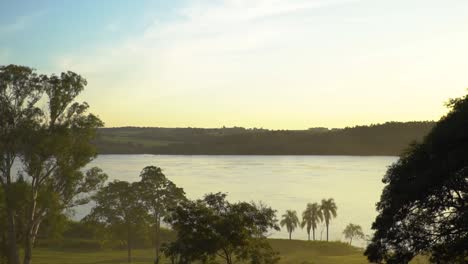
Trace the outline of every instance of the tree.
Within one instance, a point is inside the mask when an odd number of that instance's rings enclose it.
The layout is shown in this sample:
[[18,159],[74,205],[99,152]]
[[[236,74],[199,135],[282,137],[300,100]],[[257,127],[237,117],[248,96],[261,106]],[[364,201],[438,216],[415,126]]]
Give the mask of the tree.
[[198,261],[205,263],[212,261],[217,257],[222,259],[228,264],[233,264],[236,260],[259,264],[276,263],[278,259],[277,255],[265,240],[265,233],[270,229],[279,229],[276,223],[275,211],[268,207],[256,205],[252,203],[240,202],[232,204],[226,201],[226,195],[221,193],[206,195],[203,200],[189,201],[184,201],[179,205],[171,210],[170,214],[165,219],[177,233],[177,239],[173,242],[164,246],[164,253],[175,263],[183,264]]
[[[15,221],[16,209],[13,205],[14,201],[12,187],[18,180],[24,179],[30,184],[25,202],[25,218],[23,234],[24,238],[24,264],[30,264],[32,255],[32,249],[41,223],[50,211],[49,203],[44,201],[48,199],[54,199],[60,209],[67,209],[87,201],[76,197],[96,189],[105,179],[105,175],[97,170],[92,171],[88,174],[82,174],[81,169],[91,161],[96,155],[95,147],[90,142],[95,136],[96,129],[104,124],[95,115],[86,113],[89,107],[86,103],[81,104],[74,101],[86,84],[86,80],[76,73],[70,72],[63,73],[59,76],[37,75],[32,68],[14,65],[0,66],[0,182],[5,194],[5,204],[7,215],[8,258],[10,263],[20,264],[17,245],[18,229]],[[22,165],[20,176],[12,175],[12,166],[14,161],[19,159]],[[39,106],[44,101],[45,106]]]
[[160,229],[161,219],[167,215],[169,208],[175,207],[181,202],[185,200],[185,194],[182,188],[178,188],[172,181],[168,180],[162,172],[161,168],[153,166],[146,166],[140,174],[141,180],[139,184],[139,193],[144,204],[151,214],[152,223],[154,227],[155,263],[159,263],[159,254],[161,242],[160,233]]
[[285,214],[282,215],[282,219],[280,222],[281,227],[287,226],[286,227],[287,231],[289,234],[289,240],[291,240],[291,236],[292,232],[296,229],[299,224],[299,220],[297,214],[297,212],[292,210],[287,210]]
[[147,212],[140,199],[138,192],[138,187],[137,183],[129,183],[125,181],[113,181],[98,191],[93,199],[96,203],[87,217],[86,215],[86,221],[102,223],[108,227],[117,228],[122,228],[126,236],[128,262],[132,262],[132,257],[131,253],[132,249],[132,234],[138,225],[144,223],[147,218]]
[[17,246],[17,229],[15,221],[15,211],[12,187],[16,180],[14,175],[12,175],[12,167],[20,152],[22,140],[20,136],[24,135],[23,128],[29,123],[33,122],[36,117],[40,115],[40,111],[36,104],[40,100],[42,91],[41,78],[31,68],[13,65],[7,66],[0,66],[0,174],[0,181],[4,194],[4,199],[6,215],[6,221],[8,248],[8,262],[12,264],[20,264]]
[[315,229],[316,229],[319,222],[323,221],[323,214],[320,207],[317,203],[312,203],[314,204],[308,203],[306,209],[303,213],[302,216],[301,228],[307,227],[306,228],[308,236],[308,240],[310,241],[310,232],[312,228],[313,238],[314,242],[315,240]]
[[364,238],[364,234],[360,225],[356,225],[351,223],[347,225],[343,232],[343,233],[345,236],[345,238],[350,240],[349,244],[351,245],[352,243],[353,238],[359,238],[363,239]]
[[329,225],[332,218],[336,218],[337,216],[337,208],[336,203],[335,203],[333,198],[328,198],[330,199],[322,199],[321,204],[321,210],[323,214],[326,226],[327,240],[328,242],[329,240]]
[[468,199],[468,96],[451,100],[448,105],[451,110],[447,115],[441,118],[422,142],[412,144],[407,151],[402,154],[397,162],[390,166],[385,175],[383,181],[385,185],[380,201],[377,205],[378,214],[372,226],[375,232],[371,242],[365,252],[369,260],[375,262],[398,263],[407,263],[416,255],[426,252],[430,253],[431,261],[435,263],[465,263],[468,255]]

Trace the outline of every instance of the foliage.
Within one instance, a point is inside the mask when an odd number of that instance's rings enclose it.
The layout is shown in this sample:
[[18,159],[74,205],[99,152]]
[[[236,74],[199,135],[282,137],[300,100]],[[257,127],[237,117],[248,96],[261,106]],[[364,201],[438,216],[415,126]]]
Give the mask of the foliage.
[[144,153],[159,154],[186,154],[191,155],[200,154],[213,155],[217,154],[260,155],[398,155],[413,141],[422,139],[430,130],[435,122],[388,122],[383,124],[349,127],[341,129],[319,130],[283,130],[247,129],[240,127],[212,129],[194,128],[157,128],[135,127],[105,128],[99,129],[99,136],[95,143],[100,153],[107,154],[140,154]]
[[268,244],[264,243],[265,233],[270,229],[279,229],[276,223],[275,211],[268,207],[245,202],[229,203],[226,199],[226,195],[221,193],[207,195],[201,200],[183,202],[171,211],[166,220],[177,233],[177,240],[164,246],[165,255],[169,257],[173,263],[187,263],[198,260],[207,263],[214,260],[218,257],[228,264],[233,263],[236,259],[248,261],[250,263],[274,263],[277,259],[276,255]]
[[308,203],[306,209],[302,214],[302,218],[301,227],[302,228],[306,227],[306,229],[308,236],[308,240],[310,240],[310,232],[312,228],[313,237],[313,240],[315,240],[315,229],[317,228],[318,224],[318,223],[323,221],[323,214],[320,206],[316,203]]
[[144,225],[148,218],[148,214],[146,209],[142,203],[138,192],[139,188],[138,183],[129,183],[125,181],[116,181],[118,180],[109,183],[98,191],[93,198],[95,205],[88,216],[86,216],[85,221],[101,223],[115,231],[113,232],[124,235],[126,236],[120,238],[127,240],[126,242],[128,253],[128,262],[131,262],[131,254],[133,238],[133,234],[138,231],[137,227],[145,226]]
[[422,143],[414,144],[401,156],[399,160],[388,169],[383,181],[386,184],[377,207],[379,213],[372,227],[375,231],[371,244],[367,248],[365,253],[370,260],[375,262],[404,263],[412,259],[415,255],[430,251],[432,261],[439,263],[465,263],[468,255],[468,199],[468,96],[449,101],[450,112],[438,122]]
[[167,216],[169,208],[172,208],[176,206],[181,202],[185,200],[185,194],[182,188],[179,188],[163,174],[161,168],[154,166],[146,166],[140,174],[141,180],[138,184],[138,192],[144,206],[151,214],[150,220],[154,228],[154,241],[156,256],[156,262],[158,262],[161,242],[160,233],[160,229],[161,219]]
[[299,220],[297,214],[297,212],[292,210],[287,210],[285,214],[282,215],[282,219],[280,222],[281,227],[287,226],[286,227],[287,231],[289,234],[289,238],[291,241],[291,235],[294,230],[300,225]]
[[[5,204],[7,216],[7,228],[10,262],[15,264],[19,263],[17,244],[17,238],[21,236],[24,247],[24,263],[31,263],[32,249],[42,222],[51,214],[86,202],[85,194],[96,189],[102,184],[106,177],[98,168],[83,174],[80,170],[96,156],[95,148],[90,142],[94,137],[97,128],[103,125],[102,121],[94,115],[87,113],[89,106],[85,103],[78,103],[74,100],[82,91],[87,83],[85,79],[73,72],[65,72],[58,75],[37,75],[32,68],[14,65],[0,66],[0,182],[5,194]],[[15,206],[13,187],[22,180],[27,183],[22,207]],[[12,175],[12,163],[19,158],[21,162],[21,172],[19,176]]]
[[364,238],[364,234],[360,225],[357,225],[350,223],[345,228],[343,232],[346,238],[350,240],[349,244],[351,245],[354,238],[358,238],[362,239]]
[[329,225],[332,218],[336,218],[337,216],[337,207],[335,202],[333,198],[328,198],[330,199],[322,199],[320,207],[323,214],[324,219],[326,226],[327,238],[327,242],[329,239]]

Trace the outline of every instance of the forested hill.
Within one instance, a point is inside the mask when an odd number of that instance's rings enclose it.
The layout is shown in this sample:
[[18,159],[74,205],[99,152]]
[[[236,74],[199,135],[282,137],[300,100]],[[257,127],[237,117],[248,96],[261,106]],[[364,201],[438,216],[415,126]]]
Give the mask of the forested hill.
[[412,141],[420,141],[429,131],[433,126],[435,122],[386,122],[388,123],[366,126],[359,126],[340,129],[314,128],[306,130],[281,130],[247,129],[240,127],[211,129],[195,128],[151,128],[135,127],[105,128],[99,129],[98,136],[95,143],[100,154],[183,154],[196,155],[200,154],[213,155],[217,154],[236,155],[399,155]]

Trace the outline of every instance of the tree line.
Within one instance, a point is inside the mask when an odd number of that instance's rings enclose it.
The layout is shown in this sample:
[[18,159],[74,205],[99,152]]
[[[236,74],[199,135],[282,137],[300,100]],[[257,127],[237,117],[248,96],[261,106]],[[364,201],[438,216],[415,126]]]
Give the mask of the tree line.
[[231,128],[207,129],[195,128],[141,128],[137,127],[105,128],[99,129],[98,136],[94,142],[100,154],[183,154],[194,155],[198,154],[249,155],[395,155],[399,155],[412,141],[420,141],[430,130],[435,122],[388,122],[383,124],[349,127],[340,129],[278,130]]

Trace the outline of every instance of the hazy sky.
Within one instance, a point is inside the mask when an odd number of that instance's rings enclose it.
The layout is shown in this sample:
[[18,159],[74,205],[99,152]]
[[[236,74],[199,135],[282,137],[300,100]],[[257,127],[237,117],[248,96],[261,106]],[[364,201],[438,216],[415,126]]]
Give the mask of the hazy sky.
[[12,63],[31,66],[44,73],[57,73],[69,69],[83,75],[90,83],[80,99],[87,101],[108,126],[152,126],[207,127],[234,126],[301,129],[315,126],[340,127],[389,121],[436,120],[447,111],[443,104],[449,98],[466,94],[468,85],[468,0],[244,0],[98,1],[42,1],[1,0],[0,5],[0,65]]

